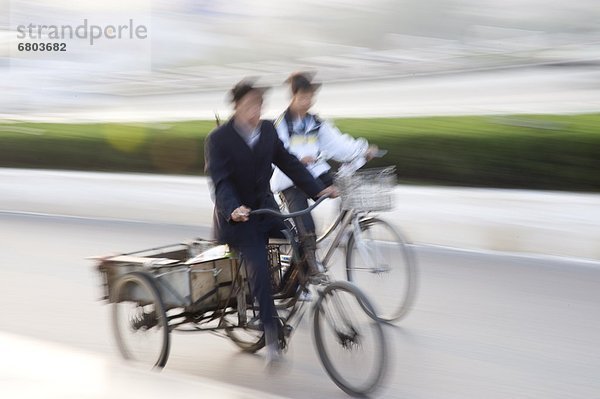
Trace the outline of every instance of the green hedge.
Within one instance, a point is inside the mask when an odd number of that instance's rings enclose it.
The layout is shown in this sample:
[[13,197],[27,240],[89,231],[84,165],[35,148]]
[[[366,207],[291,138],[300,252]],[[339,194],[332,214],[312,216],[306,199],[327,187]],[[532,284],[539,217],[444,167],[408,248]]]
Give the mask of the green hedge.
[[[551,115],[402,118],[378,119],[340,119],[335,122],[341,130],[355,136],[362,136],[390,152],[385,158],[373,162],[373,166],[395,164],[401,181],[429,184],[590,191],[600,191],[600,114],[563,116]],[[201,174],[203,167],[203,139],[214,126],[214,121],[190,121],[155,124],[72,124],[0,123],[0,166],[11,167],[191,174]]]

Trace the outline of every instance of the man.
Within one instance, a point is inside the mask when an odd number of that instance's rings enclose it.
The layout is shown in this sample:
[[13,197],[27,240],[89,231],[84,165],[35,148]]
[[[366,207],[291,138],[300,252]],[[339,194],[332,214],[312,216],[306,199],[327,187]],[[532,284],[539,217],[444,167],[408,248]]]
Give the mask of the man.
[[[325,159],[318,159],[323,154],[339,162],[347,162],[359,157],[371,159],[378,150],[378,146],[370,146],[364,138],[355,139],[342,133],[332,124],[322,121],[314,114],[309,113],[320,85],[312,82],[313,75],[306,73],[294,73],[285,81],[290,85],[291,93],[291,101],[289,107],[276,121],[277,132],[285,147],[293,154],[297,156],[315,178],[321,181],[327,188],[333,184],[333,178],[330,173],[330,167]],[[280,194],[290,212],[299,211],[308,207],[308,198],[303,191],[299,188],[279,169],[275,169],[271,181],[271,192]],[[315,224],[312,215],[308,214],[296,219],[296,223],[305,257],[312,258],[311,264],[318,264],[315,256],[316,244]]]
[[277,209],[269,184],[273,163],[310,197],[314,198],[335,193],[331,188],[326,189],[324,185],[313,177],[297,159],[287,151],[279,139],[274,126],[271,122],[260,119],[262,107],[264,89],[255,87],[251,81],[241,81],[231,91],[231,100],[234,106],[234,114],[230,120],[210,133],[206,140],[205,147],[206,171],[212,181],[215,196],[214,221],[214,232],[217,240],[230,246],[241,253],[248,270],[253,294],[259,305],[260,310],[259,314],[265,333],[267,348],[267,362],[274,360],[279,355],[276,314],[271,289],[266,246],[270,232],[279,232],[283,227],[281,220],[266,216],[249,216],[250,210],[267,207]]

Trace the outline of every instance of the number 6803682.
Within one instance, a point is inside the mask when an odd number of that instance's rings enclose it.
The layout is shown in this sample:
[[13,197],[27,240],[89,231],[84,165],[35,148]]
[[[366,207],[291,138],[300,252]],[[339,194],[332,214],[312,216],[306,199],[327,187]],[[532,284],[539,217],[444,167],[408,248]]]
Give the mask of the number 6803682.
[[35,51],[33,52],[42,51],[66,51],[66,43],[18,43],[18,51]]

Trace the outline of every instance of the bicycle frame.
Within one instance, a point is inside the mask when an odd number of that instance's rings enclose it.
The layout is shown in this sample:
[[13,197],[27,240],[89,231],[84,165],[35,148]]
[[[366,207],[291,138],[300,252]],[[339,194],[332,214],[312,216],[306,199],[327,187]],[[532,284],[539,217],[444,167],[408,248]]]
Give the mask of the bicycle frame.
[[341,226],[334,238],[327,251],[325,256],[321,261],[323,265],[327,268],[329,268],[328,265],[335,250],[339,245],[343,237],[343,234],[347,227],[351,224],[353,219],[355,215],[354,211],[350,210],[345,213],[340,213],[340,215],[330,230],[327,235],[331,233],[336,227]]
[[[228,329],[247,328],[249,322],[245,316],[245,310],[252,310],[257,317],[256,307],[247,304],[242,285],[241,270],[246,267],[243,254],[238,257],[238,266],[236,275],[232,283],[232,290],[225,306],[206,312],[198,312],[192,308],[183,312],[168,316],[170,331],[181,332],[190,332],[207,331],[222,336],[219,332]],[[278,293],[274,293],[274,300],[280,302],[275,304],[277,309],[282,310],[286,309],[290,312],[284,317],[279,317],[282,327],[280,339],[285,348],[293,332],[301,322],[308,308],[303,301],[298,300],[307,283],[301,279],[298,267],[300,258],[298,247],[294,236],[290,233],[286,235],[292,249],[291,266],[296,269],[291,271],[290,277]],[[225,316],[231,316],[238,315],[238,323],[233,325],[225,322]],[[237,297],[237,306],[231,307],[231,301]],[[212,322],[217,325],[208,326]],[[181,318],[180,322],[173,322]],[[245,283],[250,285],[250,280]],[[296,289],[299,285],[302,289]]]
[[331,235],[333,231],[340,227],[332,242],[329,246],[324,257],[320,260],[324,266],[329,269],[328,265],[333,255],[334,251],[338,248],[340,243],[347,228],[351,227],[354,232],[354,237],[359,253],[364,260],[370,259],[367,246],[364,243],[362,239],[360,223],[369,220],[371,217],[368,212],[358,212],[352,209],[350,210],[342,210],[334,222],[330,226],[324,234],[318,238],[317,243],[321,243],[326,238]]
[[342,210],[338,215],[334,222],[331,224],[323,234],[317,238],[317,243],[321,242],[329,236],[339,225],[344,217],[346,212],[349,212],[346,210]]

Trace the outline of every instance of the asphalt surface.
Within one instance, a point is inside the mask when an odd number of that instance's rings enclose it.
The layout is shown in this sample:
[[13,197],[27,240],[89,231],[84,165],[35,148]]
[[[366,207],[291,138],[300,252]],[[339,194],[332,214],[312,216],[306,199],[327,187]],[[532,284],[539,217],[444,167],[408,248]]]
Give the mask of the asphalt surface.
[[[600,312],[597,305],[600,298],[600,264],[592,262],[471,252],[424,246],[415,248],[420,268],[420,291],[414,308],[407,318],[394,327],[385,327],[391,361],[386,378],[377,394],[380,398],[591,398],[600,396]],[[0,218],[0,315],[0,330],[65,344],[82,350],[118,356],[110,333],[109,308],[100,301],[100,281],[92,262],[85,260],[86,256],[146,248],[209,235],[208,228],[150,223],[103,221],[88,219],[1,213]],[[294,337],[283,367],[271,374],[265,373],[262,352],[255,355],[242,354],[227,340],[205,333],[173,336],[171,354],[167,368],[195,376],[199,376],[293,398],[333,398],[346,396],[329,379],[320,364],[314,348],[310,321],[307,317]]]
[[[506,189],[423,186],[399,184],[394,191],[395,205],[393,210],[385,213],[385,217],[404,232],[413,243],[452,247],[550,255],[600,260],[600,194]],[[0,168],[0,213],[4,211],[113,219],[198,226],[211,224],[213,207],[206,177],[116,173]],[[337,216],[339,201],[325,201],[315,209],[313,214],[318,228],[323,229]]]

